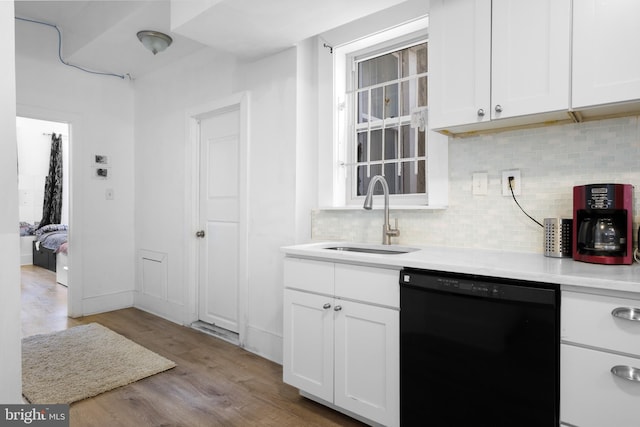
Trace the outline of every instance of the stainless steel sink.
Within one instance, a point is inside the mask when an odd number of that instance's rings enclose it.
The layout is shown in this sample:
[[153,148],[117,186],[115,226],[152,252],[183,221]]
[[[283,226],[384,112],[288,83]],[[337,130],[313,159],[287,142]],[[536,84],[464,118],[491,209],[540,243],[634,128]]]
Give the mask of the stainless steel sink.
[[419,250],[414,248],[400,247],[395,247],[391,246],[387,248],[375,247],[356,246],[350,245],[345,245],[343,246],[334,246],[323,248],[325,249],[338,251],[353,252],[373,254],[388,255],[406,254],[407,253]]

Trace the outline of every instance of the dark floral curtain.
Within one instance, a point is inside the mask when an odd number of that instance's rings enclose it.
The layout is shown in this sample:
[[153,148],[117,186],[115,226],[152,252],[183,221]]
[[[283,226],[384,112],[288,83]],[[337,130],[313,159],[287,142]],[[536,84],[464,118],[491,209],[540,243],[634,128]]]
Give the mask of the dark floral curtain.
[[61,220],[63,179],[62,164],[62,135],[57,135],[52,132],[49,172],[45,182],[43,214],[42,220],[40,221],[39,228],[49,224],[59,224]]

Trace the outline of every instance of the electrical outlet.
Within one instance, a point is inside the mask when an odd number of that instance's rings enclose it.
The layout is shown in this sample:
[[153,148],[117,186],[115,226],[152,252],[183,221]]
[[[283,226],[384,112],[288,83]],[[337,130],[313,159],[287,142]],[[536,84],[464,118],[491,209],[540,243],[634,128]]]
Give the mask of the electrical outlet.
[[488,172],[477,172],[472,174],[472,195],[488,195]]
[[521,195],[521,179],[520,170],[506,170],[502,172],[502,196],[510,196],[512,195],[511,191],[509,187],[509,178],[512,177],[513,179],[511,184],[513,191],[513,195],[517,196]]

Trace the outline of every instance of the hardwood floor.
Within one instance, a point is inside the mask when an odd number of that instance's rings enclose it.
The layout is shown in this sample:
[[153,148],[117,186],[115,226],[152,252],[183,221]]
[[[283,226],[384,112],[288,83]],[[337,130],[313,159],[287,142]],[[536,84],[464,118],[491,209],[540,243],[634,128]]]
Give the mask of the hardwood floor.
[[298,390],[283,383],[281,366],[219,339],[132,308],[76,319],[66,318],[66,288],[55,282],[55,274],[39,267],[25,266],[22,270],[22,326],[23,336],[65,329],[76,325],[97,322],[151,350],[175,362],[177,367],[165,372],[70,405],[70,425],[79,427],[128,426],[188,426],[361,426],[364,425],[342,414],[299,396]]

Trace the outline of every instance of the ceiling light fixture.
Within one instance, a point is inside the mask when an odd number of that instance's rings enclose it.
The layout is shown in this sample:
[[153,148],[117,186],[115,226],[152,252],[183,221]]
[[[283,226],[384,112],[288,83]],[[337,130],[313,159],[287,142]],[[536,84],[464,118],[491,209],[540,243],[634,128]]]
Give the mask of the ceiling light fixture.
[[154,55],[165,50],[172,42],[172,38],[166,34],[156,31],[144,30],[137,33],[138,38],[147,49],[151,51]]

